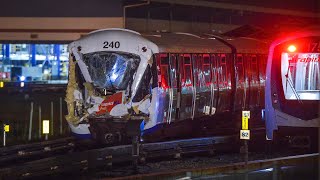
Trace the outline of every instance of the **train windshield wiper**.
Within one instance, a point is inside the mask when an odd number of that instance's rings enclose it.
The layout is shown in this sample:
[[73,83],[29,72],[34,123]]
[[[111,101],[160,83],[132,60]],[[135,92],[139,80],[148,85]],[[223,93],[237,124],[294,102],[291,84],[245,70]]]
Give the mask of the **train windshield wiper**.
[[302,102],[299,95],[293,85],[292,79],[289,77],[289,66],[286,74],[285,76],[286,78],[286,94],[287,92],[287,84],[288,86],[288,83],[291,88],[295,96],[299,103],[303,103]]

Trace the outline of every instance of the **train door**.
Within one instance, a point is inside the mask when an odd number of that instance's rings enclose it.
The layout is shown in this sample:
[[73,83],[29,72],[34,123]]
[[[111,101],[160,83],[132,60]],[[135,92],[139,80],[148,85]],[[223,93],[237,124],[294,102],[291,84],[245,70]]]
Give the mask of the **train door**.
[[179,68],[179,74],[181,78],[181,87],[180,106],[180,110],[179,108],[180,114],[180,120],[191,118],[192,118],[193,98],[193,79],[192,64],[191,55],[189,54],[182,54],[184,55],[180,55],[180,62],[179,64],[181,68]]
[[245,78],[245,72],[243,59],[243,55],[241,54],[237,54],[236,59],[235,65],[236,65],[236,87],[235,106],[235,110],[238,111],[244,110],[246,108],[245,105],[247,93],[246,83]]
[[181,87],[180,86],[180,80],[178,70],[178,57],[176,54],[172,54],[171,53],[169,62],[170,72],[170,77],[171,83],[170,85],[171,89],[169,93],[170,101],[169,106],[171,110],[170,115],[170,122],[173,121],[178,120],[179,118],[180,100]]
[[219,100],[219,75],[218,70],[219,58],[220,56],[213,54],[211,54],[211,58],[210,56],[212,67],[211,71],[212,73],[212,78],[211,93],[211,97],[214,97],[212,98],[211,99],[211,113],[212,115],[215,114]]
[[257,59],[256,55],[249,54],[245,54],[244,56],[243,54],[243,63],[245,71],[244,72],[245,82],[244,86],[245,84],[245,109],[253,109],[257,106],[258,100],[257,101],[258,91],[259,89],[257,81],[258,81],[258,74]]
[[210,57],[208,54],[204,55],[200,54],[196,55],[194,54],[192,59],[193,63],[193,73],[194,83],[193,85],[194,91],[193,101],[194,105],[193,112],[193,116],[194,118],[202,116],[205,114],[210,114],[210,90],[211,80],[210,61]]
[[218,112],[230,112],[231,108],[231,78],[230,71],[231,67],[230,66],[231,57],[232,56],[228,57],[227,54],[219,54],[219,62],[217,68],[218,66],[218,75],[219,81],[218,79],[219,85],[219,98],[217,108]]
[[249,55],[248,56],[249,70],[246,72],[248,72],[249,80],[249,89],[250,95],[249,108],[252,109],[259,107],[259,100],[258,93],[260,89],[259,84],[259,76],[257,60],[257,55],[253,54]]
[[259,92],[260,106],[263,107],[264,107],[265,101],[265,88],[266,72],[266,65],[267,59],[266,55],[258,55],[257,57],[259,69],[259,82],[260,88]]
[[170,84],[170,77],[169,58],[168,54],[158,54],[157,57],[157,61],[158,69],[160,76],[158,79],[159,87],[160,89],[161,87],[162,91],[159,91],[159,112],[164,112],[163,114],[163,118],[159,119],[160,122],[165,122],[169,123],[171,119],[170,118],[171,109],[170,108]]
[[202,79],[200,85],[200,101],[203,102],[202,106],[203,106],[202,110],[203,112],[202,113],[206,115],[212,114],[211,102],[213,101],[213,92],[212,73],[212,67],[209,54],[203,54],[202,63],[201,69],[202,67],[201,75]]
[[202,112],[201,109],[202,108],[200,102],[201,104],[200,93],[200,87],[201,75],[200,68],[202,59],[202,55],[200,54],[193,54],[192,57],[193,75],[193,106],[192,110],[193,110],[192,114],[192,118],[194,118],[198,117],[202,115],[201,112]]

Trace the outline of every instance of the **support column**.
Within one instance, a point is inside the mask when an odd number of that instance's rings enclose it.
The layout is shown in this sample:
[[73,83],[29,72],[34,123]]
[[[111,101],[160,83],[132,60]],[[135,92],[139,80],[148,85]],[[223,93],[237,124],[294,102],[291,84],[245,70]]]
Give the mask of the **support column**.
[[10,44],[6,44],[2,46],[5,47],[2,49],[6,49],[4,51],[4,59],[9,59],[10,57]]
[[60,44],[56,44],[54,45],[55,53],[55,54],[57,58],[56,61],[57,59],[57,67],[58,75],[58,79],[60,79],[60,63],[61,65],[60,58]]
[[31,44],[30,47],[31,45],[31,64],[32,66],[36,66],[36,48],[35,44]]
[[5,44],[2,44],[1,46],[2,52],[1,50],[2,59],[1,60],[5,59]]

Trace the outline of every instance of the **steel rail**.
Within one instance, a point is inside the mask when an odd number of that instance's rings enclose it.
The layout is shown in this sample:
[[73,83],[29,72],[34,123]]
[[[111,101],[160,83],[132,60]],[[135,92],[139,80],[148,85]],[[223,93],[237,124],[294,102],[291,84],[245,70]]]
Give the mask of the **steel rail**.
[[49,141],[45,141],[34,143],[19,145],[1,148],[0,149],[0,167],[9,163],[13,161],[20,160],[18,161],[26,160],[29,158],[50,153],[56,153],[63,150],[67,150],[71,149],[75,146],[74,141],[76,140],[72,137],[68,137],[66,138],[62,138]]
[[317,163],[317,159],[319,158],[319,153],[315,153],[311,154],[301,155],[276,158],[272,159],[260,160],[249,161],[246,167],[245,162],[236,163],[229,165],[216,166],[203,168],[189,169],[185,169],[168,172],[153,173],[147,174],[135,175],[123,177],[115,178],[113,179],[118,180],[124,180],[122,179],[131,180],[139,180],[154,179],[152,180],[159,179],[191,179],[194,177],[201,177],[211,175],[215,175],[225,173],[231,174],[236,173],[246,173],[260,169],[273,168],[284,166],[307,164],[313,163],[315,167]]
[[[13,166],[0,169],[0,179],[11,178],[35,177],[39,176],[69,172],[90,171],[94,171],[99,168],[127,162],[132,162],[136,157],[132,156],[132,145],[120,145],[122,146],[117,146],[88,150],[80,152],[75,152],[67,154],[28,162],[20,164],[16,164]],[[214,151],[222,145],[228,144],[231,145],[238,136],[221,136],[219,137],[213,137],[179,140],[164,142],[140,144],[140,154],[139,158],[144,160],[149,159],[163,157],[169,157],[184,154],[202,152],[209,152]]]

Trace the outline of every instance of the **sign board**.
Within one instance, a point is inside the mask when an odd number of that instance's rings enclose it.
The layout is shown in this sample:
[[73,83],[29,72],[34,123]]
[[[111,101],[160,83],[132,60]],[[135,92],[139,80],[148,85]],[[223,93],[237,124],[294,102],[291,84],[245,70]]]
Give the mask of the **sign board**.
[[250,111],[242,111],[242,130],[248,130],[248,125],[250,117]]
[[43,120],[42,123],[42,133],[45,134],[49,134],[50,130],[49,132],[50,128],[50,121],[48,120]]
[[250,138],[249,122],[250,116],[250,111],[242,111],[242,130],[240,130],[240,139],[244,139],[249,140]]
[[9,125],[5,124],[4,125],[4,130],[5,132],[9,132],[10,128],[9,129]]
[[250,138],[250,130],[240,130],[240,139],[244,139],[249,140]]
[[242,117],[248,117],[250,120],[250,111],[242,111]]
[[247,117],[242,117],[242,130],[248,130],[248,124],[249,118]]
[[0,84],[0,88],[3,88],[4,86],[4,82],[1,81]]

